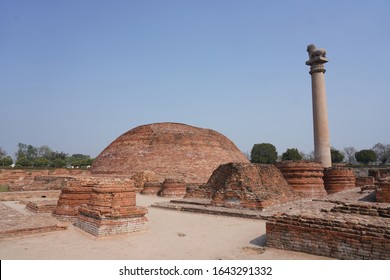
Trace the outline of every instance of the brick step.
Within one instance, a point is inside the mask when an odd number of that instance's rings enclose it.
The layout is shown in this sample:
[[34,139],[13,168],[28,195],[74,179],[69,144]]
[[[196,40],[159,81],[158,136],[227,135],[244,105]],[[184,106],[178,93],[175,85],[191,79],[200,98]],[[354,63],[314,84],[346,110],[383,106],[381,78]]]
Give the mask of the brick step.
[[151,205],[153,207],[165,209],[169,210],[173,210],[187,212],[217,215],[235,217],[253,219],[263,219],[261,214],[262,212],[258,210],[249,210],[220,207],[206,205],[203,203],[185,203],[189,201],[183,203],[179,203],[181,202],[177,200],[173,202],[158,202]]

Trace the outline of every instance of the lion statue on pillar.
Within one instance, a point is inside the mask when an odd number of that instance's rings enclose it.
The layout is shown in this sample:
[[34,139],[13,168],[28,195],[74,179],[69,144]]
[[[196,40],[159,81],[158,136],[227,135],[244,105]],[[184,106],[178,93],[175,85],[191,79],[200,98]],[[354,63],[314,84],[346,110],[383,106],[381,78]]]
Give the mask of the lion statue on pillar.
[[313,44],[311,44],[307,46],[307,51],[309,55],[309,60],[311,60],[317,57],[326,57],[326,50],[322,48],[317,49],[315,45]]

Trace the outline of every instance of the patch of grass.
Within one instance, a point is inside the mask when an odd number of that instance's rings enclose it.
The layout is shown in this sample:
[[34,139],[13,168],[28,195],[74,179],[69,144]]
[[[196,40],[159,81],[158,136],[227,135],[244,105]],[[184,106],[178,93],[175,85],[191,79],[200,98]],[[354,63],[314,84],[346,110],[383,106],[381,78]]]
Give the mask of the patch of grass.
[[0,185],[0,192],[9,192],[9,186],[4,185]]

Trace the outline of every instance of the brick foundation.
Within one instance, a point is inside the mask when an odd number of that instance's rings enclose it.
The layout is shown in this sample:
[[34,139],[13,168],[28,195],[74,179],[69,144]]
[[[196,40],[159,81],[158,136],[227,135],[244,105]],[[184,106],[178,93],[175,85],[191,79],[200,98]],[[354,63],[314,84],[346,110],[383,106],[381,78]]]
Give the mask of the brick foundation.
[[141,193],[141,194],[146,195],[157,195],[157,194],[161,189],[161,183],[158,181],[148,181],[144,183],[144,187]]
[[147,221],[145,216],[147,209],[143,207],[136,207],[136,194],[133,180],[118,178],[107,181],[99,181],[92,189],[89,201],[87,205],[82,205],[78,208],[79,212],[76,222],[76,227],[96,236],[103,236],[138,231],[144,229]]
[[380,182],[377,184],[376,193],[376,201],[379,202],[385,202],[390,203],[390,182]]
[[211,199],[210,205],[212,206],[242,209],[254,209],[258,210],[302,198],[299,194],[296,193],[290,188],[279,169],[273,165],[265,164],[239,163],[230,163],[220,165],[213,173],[206,184],[199,186],[192,186],[188,188],[185,198],[192,199]]
[[342,191],[356,187],[356,180],[355,175],[352,169],[343,167],[330,167],[332,168],[328,168],[324,169],[324,177],[323,177],[325,189],[326,190],[328,194],[330,194]]
[[92,189],[97,183],[97,179],[89,177],[75,177],[70,180],[63,181],[65,185],[62,190],[58,201],[57,206],[53,212],[53,216],[60,220],[65,221],[70,221],[74,222],[79,214],[78,209],[82,204],[86,204],[89,202],[90,196]]
[[343,203],[336,205],[329,211],[324,209],[320,212],[316,213],[302,213],[301,215],[277,214],[271,217],[266,224],[267,242],[267,246],[287,250],[291,250],[341,259],[390,259],[390,205],[380,205],[376,203],[362,202],[356,203]]
[[184,180],[178,179],[165,179],[162,185],[161,191],[159,193],[160,196],[165,197],[183,197],[186,193],[186,184]]
[[84,215],[80,215],[80,216],[76,221],[76,226],[86,232],[98,237],[111,235],[118,234],[129,233],[144,230],[146,227],[147,221],[146,217],[122,218],[113,219],[109,218],[104,218],[98,219],[93,217],[89,217]]
[[327,195],[327,193],[324,187],[323,174],[324,169],[321,164],[317,162],[305,161],[283,161],[275,164],[281,171],[284,177],[290,186],[293,190],[308,198],[316,198]]
[[375,183],[375,178],[371,176],[366,176],[364,177],[357,177],[356,180],[356,186],[358,187],[373,186]]
[[54,190],[50,190],[48,191],[32,191],[12,192],[4,192],[0,193],[0,201],[23,201],[31,199],[43,198],[47,198],[58,199],[59,195],[60,195],[60,191]]
[[45,201],[35,202],[31,201],[27,203],[26,208],[26,209],[35,213],[52,213],[55,208],[56,208],[57,204],[57,200],[48,200],[50,201]]

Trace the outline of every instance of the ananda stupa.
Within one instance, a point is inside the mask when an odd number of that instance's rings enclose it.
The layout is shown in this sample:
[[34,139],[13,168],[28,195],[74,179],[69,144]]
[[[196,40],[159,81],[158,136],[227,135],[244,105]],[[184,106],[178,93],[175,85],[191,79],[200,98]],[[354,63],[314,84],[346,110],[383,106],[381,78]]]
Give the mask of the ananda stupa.
[[104,149],[95,160],[91,168],[92,174],[122,175],[131,176],[139,172],[150,171],[154,172],[161,181],[167,178],[184,180],[188,184],[201,184],[207,182],[212,173],[219,165],[231,162],[238,162],[245,163],[249,162],[243,153],[237,148],[233,142],[223,135],[213,130],[196,127],[179,123],[174,123],[167,122],[163,123],[156,123],[139,126],[128,131],[120,136]]

